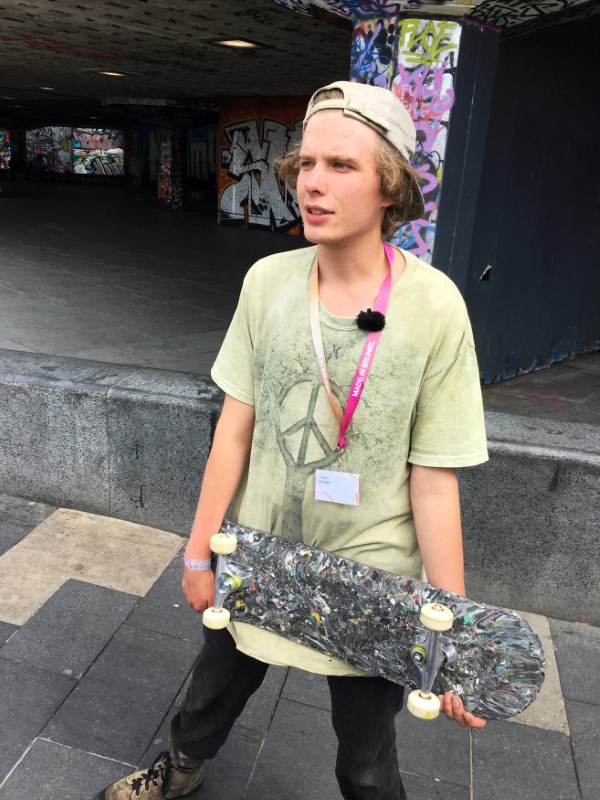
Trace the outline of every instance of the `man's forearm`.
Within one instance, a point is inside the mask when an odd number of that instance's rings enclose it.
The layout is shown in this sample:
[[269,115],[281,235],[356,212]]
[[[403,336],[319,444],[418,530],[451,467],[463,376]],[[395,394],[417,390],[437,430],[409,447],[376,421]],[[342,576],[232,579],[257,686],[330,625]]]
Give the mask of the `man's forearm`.
[[465,594],[463,553],[458,482],[455,471],[451,469],[424,467],[413,465],[411,469],[410,488],[412,505],[418,541],[426,572],[428,582],[437,587],[463,595]]
[[224,516],[239,484],[250,452],[254,423],[254,409],[227,396],[215,433],[213,443],[205,469],[200,496],[186,552],[193,559],[205,560],[210,557],[210,537],[219,530]]

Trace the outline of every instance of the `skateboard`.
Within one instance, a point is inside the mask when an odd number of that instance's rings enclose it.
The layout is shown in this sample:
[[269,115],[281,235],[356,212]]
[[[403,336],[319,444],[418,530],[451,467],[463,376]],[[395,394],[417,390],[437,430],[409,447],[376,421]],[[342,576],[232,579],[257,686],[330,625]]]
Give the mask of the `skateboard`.
[[439,714],[438,694],[450,691],[460,696],[467,711],[487,719],[508,718],[521,712],[536,698],[544,678],[544,654],[539,638],[527,622],[514,613],[501,608],[479,603],[434,587],[422,581],[401,576],[349,560],[338,555],[251,528],[225,521],[219,534],[212,537],[211,548],[215,556],[215,604],[204,612],[203,621],[208,628],[225,628],[231,620],[249,623],[290,639],[376,675],[413,689],[406,705],[413,715],[430,720]]

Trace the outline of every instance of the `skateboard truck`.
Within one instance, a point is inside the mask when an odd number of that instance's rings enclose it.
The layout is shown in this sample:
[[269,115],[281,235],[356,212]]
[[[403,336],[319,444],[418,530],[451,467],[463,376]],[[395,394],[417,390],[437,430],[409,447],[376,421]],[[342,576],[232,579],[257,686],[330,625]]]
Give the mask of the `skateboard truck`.
[[251,571],[245,567],[228,558],[237,549],[237,540],[234,534],[219,533],[211,537],[210,544],[212,552],[218,555],[215,573],[215,581],[214,602],[213,606],[206,609],[203,614],[203,624],[210,629],[221,629],[227,627],[230,621],[230,612],[223,607],[224,600],[232,592],[238,589],[249,587],[251,580]]
[[432,603],[422,606],[420,613],[420,621],[426,629],[423,633],[418,636],[410,651],[410,655],[413,662],[421,672],[421,689],[412,691],[408,697],[407,706],[408,710],[415,716],[422,719],[433,719],[438,716],[440,709],[440,702],[437,696],[431,692],[432,687],[440,667],[445,663],[451,663],[457,660],[457,652],[451,640],[441,634],[451,628],[454,620],[452,611],[448,607],[438,603]]

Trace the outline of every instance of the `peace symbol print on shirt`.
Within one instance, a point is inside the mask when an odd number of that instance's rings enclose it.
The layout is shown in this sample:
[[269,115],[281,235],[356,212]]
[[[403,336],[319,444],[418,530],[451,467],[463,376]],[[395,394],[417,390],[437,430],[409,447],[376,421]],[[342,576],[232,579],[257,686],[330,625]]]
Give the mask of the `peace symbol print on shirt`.
[[[332,415],[328,400],[320,379],[315,383],[315,377],[307,374],[298,376],[282,390],[278,398],[279,410],[279,418],[276,425],[276,436],[278,445],[287,468],[284,493],[283,516],[283,536],[297,540],[301,538],[302,522],[302,505],[304,497],[306,482],[314,473],[316,469],[323,469],[332,464],[338,457],[336,427],[332,426],[329,436],[329,442],[316,419],[316,411],[320,419],[327,419],[327,414]],[[339,390],[332,384],[332,390],[339,402]]]

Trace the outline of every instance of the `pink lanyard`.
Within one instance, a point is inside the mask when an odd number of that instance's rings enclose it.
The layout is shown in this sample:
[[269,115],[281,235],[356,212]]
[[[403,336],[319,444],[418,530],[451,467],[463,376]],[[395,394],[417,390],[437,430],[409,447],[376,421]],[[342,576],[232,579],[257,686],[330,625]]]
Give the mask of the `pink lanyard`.
[[[338,407],[338,403],[332,392],[326,361],[320,326],[318,284],[318,263],[316,259],[311,271],[309,283],[309,301],[311,330],[316,357],[322,380],[330,405],[337,420],[340,430],[338,442],[338,449],[343,450],[346,445],[345,434],[359,402],[365,384],[371,369],[373,360],[382,331],[369,332],[359,360],[358,366],[351,386],[345,410],[342,418]],[[391,289],[391,267],[393,259],[393,251],[390,245],[384,241],[383,245],[390,267],[378,293],[373,309],[385,315],[388,306]]]

